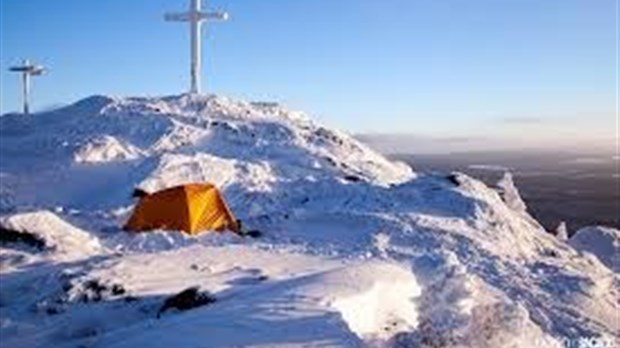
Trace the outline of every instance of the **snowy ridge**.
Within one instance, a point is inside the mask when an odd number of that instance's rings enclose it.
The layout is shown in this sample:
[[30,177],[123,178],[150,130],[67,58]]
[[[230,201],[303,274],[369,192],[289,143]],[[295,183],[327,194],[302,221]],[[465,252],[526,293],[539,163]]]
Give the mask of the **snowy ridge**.
[[[509,175],[496,190],[459,172],[447,177],[415,173],[404,164],[391,162],[349,136],[314,123],[308,116],[272,103],[251,103],[219,97],[183,95],[158,98],[130,98],[90,97],[66,108],[26,117],[11,115],[0,117],[2,198],[3,221],[27,230],[59,236],[82,236],[78,243],[55,240],[79,256],[68,265],[62,252],[35,254],[9,248],[0,248],[1,336],[8,347],[55,345],[107,347],[208,345],[215,347],[245,346],[328,347],[370,346],[375,347],[560,347],[564,340],[589,337],[620,338],[617,317],[620,279],[609,263],[547,233],[529,213]],[[150,192],[197,180],[215,182],[244,226],[264,232],[260,239],[208,234],[191,237],[170,230],[131,235],[120,230],[132,208],[131,193],[136,186]],[[165,297],[194,285],[212,293],[218,301],[206,307],[154,318]],[[25,283],[46,284],[50,290],[42,293],[22,290]],[[81,244],[93,241],[100,246],[83,253]],[[58,211],[58,217],[49,213],[19,213],[41,209]],[[123,293],[108,292],[115,285],[124,289]],[[102,294],[91,294],[93,281]]]

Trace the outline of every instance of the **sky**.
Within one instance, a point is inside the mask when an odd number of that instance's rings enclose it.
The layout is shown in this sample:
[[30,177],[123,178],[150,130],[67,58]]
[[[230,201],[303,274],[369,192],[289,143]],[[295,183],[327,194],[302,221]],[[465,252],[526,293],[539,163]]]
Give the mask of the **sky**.
[[[210,93],[252,100],[277,101],[306,112],[321,123],[353,133],[372,133],[404,135],[436,139],[463,139],[465,144],[553,147],[611,146],[617,136],[616,111],[617,65],[617,0],[303,0],[210,0],[207,7],[230,12],[229,22],[208,24],[203,36],[203,89]],[[49,73],[34,80],[32,105],[35,110],[45,110],[95,94],[131,96],[180,94],[189,88],[189,41],[187,24],[163,21],[163,12],[184,11],[190,0],[0,0],[1,113],[20,110],[20,78],[6,69],[26,57],[49,68]]]

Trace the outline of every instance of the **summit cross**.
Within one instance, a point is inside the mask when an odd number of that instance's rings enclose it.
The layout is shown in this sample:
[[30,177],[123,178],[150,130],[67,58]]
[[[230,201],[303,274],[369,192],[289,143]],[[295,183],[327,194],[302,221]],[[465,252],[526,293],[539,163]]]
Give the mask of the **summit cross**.
[[28,60],[24,60],[22,65],[9,67],[9,71],[21,73],[22,77],[22,88],[23,114],[28,115],[29,113],[29,105],[31,82],[31,77],[41,75],[47,71],[43,66],[31,64]]
[[202,22],[209,21],[226,21],[229,17],[228,13],[219,11],[213,12],[201,12],[201,0],[190,0],[190,7],[188,12],[178,13],[166,13],[163,18],[167,21],[174,21],[189,22],[190,26],[190,76],[191,82],[190,89],[190,93],[198,95],[201,91],[200,77],[201,73],[201,43],[200,39]]

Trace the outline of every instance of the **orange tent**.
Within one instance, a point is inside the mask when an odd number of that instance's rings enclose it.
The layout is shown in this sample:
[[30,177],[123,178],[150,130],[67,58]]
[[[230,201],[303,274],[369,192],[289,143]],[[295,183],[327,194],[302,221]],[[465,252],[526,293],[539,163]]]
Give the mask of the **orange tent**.
[[237,221],[220,193],[213,184],[201,184],[195,183],[178,186],[142,196],[134,209],[133,213],[124,228],[133,231],[144,231],[157,229],[180,230],[190,234],[197,234],[207,230],[218,231],[229,230],[240,233],[240,229]]

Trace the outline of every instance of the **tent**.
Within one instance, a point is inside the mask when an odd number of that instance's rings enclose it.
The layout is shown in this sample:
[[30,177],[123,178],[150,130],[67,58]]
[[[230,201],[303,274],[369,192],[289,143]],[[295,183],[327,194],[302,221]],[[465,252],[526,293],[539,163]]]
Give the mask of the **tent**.
[[222,196],[215,186],[211,184],[194,183],[173,187],[151,194],[141,195],[133,213],[124,228],[131,231],[144,231],[157,229],[180,230],[190,234],[196,234],[206,231],[218,231],[229,230],[240,234],[240,226]]

